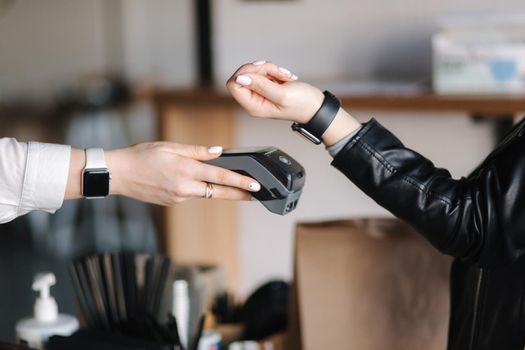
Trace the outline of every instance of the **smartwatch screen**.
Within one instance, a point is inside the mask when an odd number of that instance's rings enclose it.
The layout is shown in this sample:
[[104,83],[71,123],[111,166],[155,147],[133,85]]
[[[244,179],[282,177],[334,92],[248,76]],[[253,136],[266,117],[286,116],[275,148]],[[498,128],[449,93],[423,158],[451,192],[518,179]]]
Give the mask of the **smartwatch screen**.
[[83,176],[83,197],[104,197],[108,196],[109,192],[110,174],[107,169],[92,169],[84,171]]

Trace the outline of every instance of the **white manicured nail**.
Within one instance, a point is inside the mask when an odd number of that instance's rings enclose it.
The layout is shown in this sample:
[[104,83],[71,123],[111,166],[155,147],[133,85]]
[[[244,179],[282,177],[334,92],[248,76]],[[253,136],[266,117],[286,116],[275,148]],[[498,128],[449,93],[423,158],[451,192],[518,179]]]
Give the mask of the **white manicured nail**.
[[278,69],[284,74],[288,76],[290,76],[293,74],[290,72],[291,71],[285,68],[281,67]]
[[249,185],[249,189],[253,191],[259,191],[261,188],[260,184],[255,182],[250,184]]
[[294,75],[291,76],[291,79],[295,81],[296,80],[298,80],[298,76],[294,74]]
[[223,148],[224,147],[218,146],[213,146],[208,148],[208,152],[211,154],[218,154],[222,152]]
[[250,77],[243,75],[239,75],[236,79],[236,83],[237,83],[243,86],[247,86],[251,84],[252,80]]
[[251,64],[258,66],[265,64],[267,62],[264,60],[259,60],[254,62]]

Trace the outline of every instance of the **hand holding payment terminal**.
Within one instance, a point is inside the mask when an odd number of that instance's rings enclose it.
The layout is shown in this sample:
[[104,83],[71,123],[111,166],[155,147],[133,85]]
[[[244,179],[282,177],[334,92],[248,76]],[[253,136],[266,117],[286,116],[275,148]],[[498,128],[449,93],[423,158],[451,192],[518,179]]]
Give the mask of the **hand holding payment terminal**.
[[277,214],[284,215],[295,209],[301,194],[305,181],[306,174],[304,168],[296,161],[291,157],[276,147],[257,147],[255,148],[247,148],[231,149],[225,150],[220,157],[206,162],[205,163],[228,169],[253,178],[259,182],[261,186],[261,190],[252,194],[259,201],[270,211]]

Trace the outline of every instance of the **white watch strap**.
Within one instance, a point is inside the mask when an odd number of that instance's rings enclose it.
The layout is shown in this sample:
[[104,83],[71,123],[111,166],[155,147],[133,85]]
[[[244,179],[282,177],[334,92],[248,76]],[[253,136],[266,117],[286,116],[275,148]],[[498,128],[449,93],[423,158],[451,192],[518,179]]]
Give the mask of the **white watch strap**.
[[104,150],[101,148],[90,148],[85,150],[86,156],[86,169],[102,169],[107,168],[107,167],[104,154]]

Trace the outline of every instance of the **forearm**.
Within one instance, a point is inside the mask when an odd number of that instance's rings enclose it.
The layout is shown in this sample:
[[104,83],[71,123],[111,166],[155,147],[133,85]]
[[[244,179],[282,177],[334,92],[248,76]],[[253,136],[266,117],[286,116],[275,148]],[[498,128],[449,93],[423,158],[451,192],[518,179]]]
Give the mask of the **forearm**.
[[[211,147],[179,144],[168,142],[150,142],[123,148],[107,150],[104,152],[106,165],[111,174],[111,180],[109,186],[109,195],[120,195],[144,202],[169,206],[176,204],[189,199],[205,197],[207,186],[213,186],[213,199],[247,200],[251,198],[250,192],[257,192],[261,186],[253,179],[225,169],[206,164],[202,161],[210,160],[220,156],[223,148],[219,146]],[[85,150],[73,149],[71,153],[71,158],[65,194],[65,199],[74,199],[82,197],[82,176],[86,163]]]
[[[458,217],[458,206],[462,199],[462,187],[461,182],[453,180],[446,170],[436,168],[430,161],[419,154],[407,148],[393,135],[373,120],[365,125],[335,158],[332,164],[342,172],[362,190],[379,204],[387,209],[397,216],[407,221],[421,230],[434,245],[443,251],[449,252]],[[467,252],[462,251],[459,255],[463,255]]]
[[[483,266],[500,266],[519,257],[523,248],[522,242],[516,239],[521,233],[516,227],[523,227],[525,220],[520,209],[521,198],[525,198],[525,187],[522,180],[524,157],[520,137],[514,136],[512,147],[509,140],[504,151],[499,150],[488,157],[490,162],[485,161],[471,177],[455,180],[446,169],[436,168],[430,160],[403,145],[395,136],[374,121],[362,126],[350,115],[341,109],[332,125],[323,136],[323,140],[334,159],[333,165],[379,204],[417,228],[435,246],[443,252]],[[525,129],[522,122],[518,129],[512,135],[519,135],[519,130]]]

